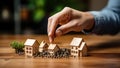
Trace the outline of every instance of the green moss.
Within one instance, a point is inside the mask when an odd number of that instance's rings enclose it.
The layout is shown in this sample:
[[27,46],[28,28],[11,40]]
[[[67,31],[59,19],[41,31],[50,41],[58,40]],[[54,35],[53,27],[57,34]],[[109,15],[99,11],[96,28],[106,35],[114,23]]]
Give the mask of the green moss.
[[20,52],[24,52],[23,47],[24,49],[24,44],[22,42],[14,41],[10,43],[10,45],[14,50],[15,48],[15,52],[19,54]]

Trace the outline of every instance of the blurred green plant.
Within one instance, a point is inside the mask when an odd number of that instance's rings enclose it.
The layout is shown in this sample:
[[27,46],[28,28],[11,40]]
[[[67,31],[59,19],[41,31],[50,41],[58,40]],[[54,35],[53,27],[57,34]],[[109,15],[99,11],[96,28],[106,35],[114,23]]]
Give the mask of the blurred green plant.
[[28,6],[29,8],[32,12],[32,16],[34,21],[37,22],[41,21],[45,15],[45,11],[44,8],[45,4],[45,0],[29,0]]
[[41,21],[46,15],[50,16],[58,12],[63,9],[63,8],[67,6],[78,10],[86,10],[87,8],[87,0],[29,0],[28,6],[29,8],[32,12],[32,16],[34,21],[37,22]]
[[24,44],[22,42],[14,41],[10,43],[10,45],[14,50],[15,48],[15,52],[16,54],[20,54],[25,51],[22,49],[24,48]]

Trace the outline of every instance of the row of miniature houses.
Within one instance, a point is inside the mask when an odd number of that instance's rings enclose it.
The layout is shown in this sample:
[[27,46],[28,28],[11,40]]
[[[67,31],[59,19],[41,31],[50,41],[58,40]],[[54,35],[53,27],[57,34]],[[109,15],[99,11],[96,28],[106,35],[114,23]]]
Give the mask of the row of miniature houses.
[[[37,40],[33,39],[27,39],[24,44],[25,46],[25,55],[28,56],[32,56],[36,53],[40,52],[47,51],[52,55],[60,49],[58,45],[56,44],[52,44],[48,45],[45,41],[42,41],[39,45],[39,42]],[[72,42],[70,43],[71,49],[71,56],[77,57],[82,56],[86,56],[87,54],[87,48],[86,44],[83,40],[82,38],[75,38],[77,37],[73,38]]]
[[47,51],[48,50],[50,54],[53,54],[59,50],[59,48],[57,44],[50,44],[48,47],[48,44],[44,41],[40,42],[42,43],[40,45],[39,42],[37,40],[33,39],[27,39],[24,44],[25,46],[25,55],[28,56],[32,56],[37,53],[40,52]]

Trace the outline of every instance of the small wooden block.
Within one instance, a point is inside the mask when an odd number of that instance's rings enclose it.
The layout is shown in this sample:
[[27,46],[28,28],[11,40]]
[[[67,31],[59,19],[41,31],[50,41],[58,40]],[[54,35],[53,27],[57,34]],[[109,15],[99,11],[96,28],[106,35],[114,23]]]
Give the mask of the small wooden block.
[[56,44],[50,44],[48,48],[48,51],[49,53],[54,55],[58,50],[60,50],[59,46]]
[[86,43],[82,40],[84,39],[80,38],[75,37],[75,39],[74,37],[71,43],[70,42],[71,50],[71,56],[75,57],[79,57],[86,56],[87,52],[87,48]]
[[33,55],[39,52],[38,50],[39,46],[39,42],[37,40],[33,39],[27,39],[24,44],[25,46],[25,55],[28,56],[32,56],[30,57],[35,56]]
[[80,57],[88,56],[87,55],[87,47],[85,42],[82,42],[82,43],[79,49],[81,54],[80,53]]
[[39,48],[39,52],[47,51],[48,47],[48,44],[43,40],[40,45]]

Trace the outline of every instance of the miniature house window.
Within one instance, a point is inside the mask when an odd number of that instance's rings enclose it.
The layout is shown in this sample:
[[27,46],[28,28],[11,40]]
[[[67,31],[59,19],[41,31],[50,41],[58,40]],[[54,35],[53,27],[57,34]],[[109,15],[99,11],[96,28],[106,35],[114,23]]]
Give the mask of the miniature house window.
[[79,48],[78,46],[77,49]]
[[77,51],[77,46],[76,49]]
[[30,51],[32,48],[29,48]]
[[28,52],[31,53],[31,51]]
[[28,51],[25,52],[28,53]]
[[73,50],[73,47],[72,48]]
[[78,53],[76,50],[76,55]]
[[25,48],[28,50],[28,47]]

